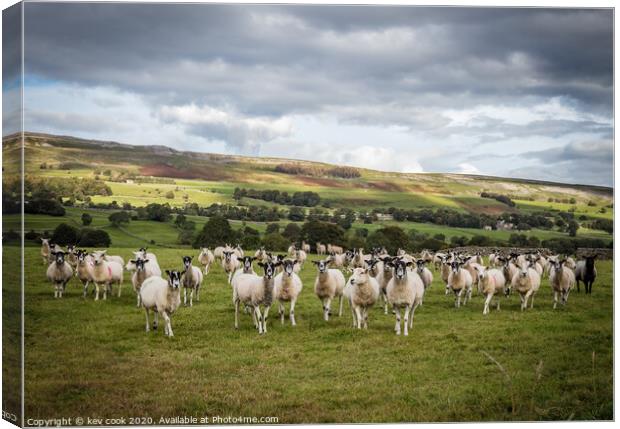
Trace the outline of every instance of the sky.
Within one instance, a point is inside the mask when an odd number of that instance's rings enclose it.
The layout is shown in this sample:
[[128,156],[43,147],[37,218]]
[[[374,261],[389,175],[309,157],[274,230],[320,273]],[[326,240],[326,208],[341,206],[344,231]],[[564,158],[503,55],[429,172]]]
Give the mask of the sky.
[[[612,186],[613,180],[613,17],[611,9],[579,9],[350,6],[152,4],[77,4],[25,3],[24,113],[26,130],[144,145],[164,145],[182,150],[303,159],[399,172],[466,173]],[[4,93],[10,92],[11,70],[5,66]],[[14,131],[9,120],[2,133]]]

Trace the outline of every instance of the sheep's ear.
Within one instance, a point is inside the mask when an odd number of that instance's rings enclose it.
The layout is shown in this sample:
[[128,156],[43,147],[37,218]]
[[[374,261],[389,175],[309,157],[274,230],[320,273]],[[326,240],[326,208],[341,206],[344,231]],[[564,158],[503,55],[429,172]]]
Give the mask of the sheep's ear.
[[57,252],[53,251],[51,251],[50,254],[52,255],[56,255]]
[[262,268],[265,267],[265,264],[261,262],[257,262],[259,263],[257,265]]
[[413,264],[413,262],[412,261],[408,261],[406,264],[406,266],[412,266]]
[[311,261],[313,264],[318,265],[320,264],[320,261]]
[[171,274],[172,273],[168,270],[165,270],[165,272],[169,277]]
[[149,261],[150,260],[146,259],[145,258],[144,263],[148,263]]
[[134,260],[129,260],[129,262],[134,264],[137,262]]
[[184,275],[186,272],[186,270],[184,270],[179,274]]

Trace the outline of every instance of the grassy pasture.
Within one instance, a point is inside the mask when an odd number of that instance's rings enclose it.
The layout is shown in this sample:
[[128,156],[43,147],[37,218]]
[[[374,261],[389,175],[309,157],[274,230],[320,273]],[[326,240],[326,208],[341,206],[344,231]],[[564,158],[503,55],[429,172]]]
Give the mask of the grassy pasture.
[[[304,286],[296,311],[298,326],[280,325],[272,308],[266,336],[257,335],[248,316],[242,315],[239,331],[234,330],[230,288],[220,267],[215,267],[203,283],[202,299],[191,308],[180,308],[172,319],[175,338],[165,339],[161,331],[144,333],[144,313],[135,307],[135,298],[127,274],[121,297],[98,302],[81,299],[81,287],[72,279],[64,299],[55,300],[37,249],[28,247],[25,298],[26,355],[26,418],[48,418],[62,415],[107,417],[150,416],[156,421],[162,416],[190,415],[277,416],[280,423],[520,420],[613,419],[612,328],[613,301],[611,261],[600,261],[593,296],[571,293],[567,307],[552,311],[552,293],[545,279],[532,310],[520,313],[518,296],[502,299],[502,310],[482,317],[482,297],[474,295],[473,301],[457,311],[451,297],[446,297],[438,274],[417,314],[410,337],[398,337],[393,334],[394,317],[377,307],[371,311],[368,331],[353,331],[347,304],[342,315],[324,323],[320,303],[313,293],[314,267],[309,264],[300,272]],[[161,268],[181,267],[181,256],[195,251],[187,249],[156,249]],[[17,247],[5,247],[4,272],[11,271],[10,256],[20,251]],[[115,247],[109,253],[129,257],[131,248]],[[487,353],[501,365],[502,370],[483,353]]]

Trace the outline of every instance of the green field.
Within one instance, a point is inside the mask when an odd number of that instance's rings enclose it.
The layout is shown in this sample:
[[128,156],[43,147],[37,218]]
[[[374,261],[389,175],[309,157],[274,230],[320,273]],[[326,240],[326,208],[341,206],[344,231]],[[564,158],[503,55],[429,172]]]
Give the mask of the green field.
[[[313,293],[314,267],[309,264],[301,271],[304,287],[296,309],[298,327],[278,323],[272,310],[266,336],[257,335],[248,316],[242,315],[239,331],[234,330],[231,290],[220,267],[215,267],[205,280],[200,301],[191,308],[180,308],[172,319],[175,338],[164,338],[162,331],[144,333],[144,312],[135,307],[135,297],[126,274],[122,296],[99,302],[81,299],[81,287],[72,279],[64,299],[55,300],[36,247],[26,248],[25,329],[26,418],[49,418],[61,415],[109,418],[122,416],[151,417],[156,424],[161,416],[277,416],[279,423],[359,422],[398,422],[613,419],[613,302],[612,261],[598,261],[599,274],[592,296],[572,292],[567,307],[552,311],[552,293],[545,279],[531,311],[520,312],[518,296],[502,301],[502,310],[483,317],[481,296],[457,310],[437,277],[418,312],[409,337],[396,337],[393,332],[394,318],[376,307],[371,311],[368,331],[353,331],[347,304],[343,317],[335,316],[327,323],[322,320],[321,304]],[[180,268],[182,255],[196,253],[188,249],[156,249],[161,268]],[[7,273],[18,248],[4,247],[3,269]],[[127,247],[112,247],[109,252],[128,258],[135,242]]]

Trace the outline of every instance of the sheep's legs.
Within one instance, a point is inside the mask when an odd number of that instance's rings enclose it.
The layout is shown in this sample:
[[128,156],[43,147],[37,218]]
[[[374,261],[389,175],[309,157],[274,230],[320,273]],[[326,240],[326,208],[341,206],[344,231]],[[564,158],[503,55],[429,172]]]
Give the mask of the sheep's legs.
[[258,331],[259,335],[264,333],[263,329],[262,316],[259,306],[257,305],[258,306],[254,306],[254,316],[257,322]]
[[383,292],[382,291],[382,296],[384,303],[384,314],[387,315],[388,313],[388,302],[386,294]]
[[413,325],[414,314],[417,307],[417,303],[416,305],[415,301],[411,308],[410,315],[409,327],[410,329],[414,326]]
[[235,329],[238,329],[238,321],[239,305],[239,301],[237,300],[234,301],[235,309]]
[[530,309],[533,309],[534,305],[534,300],[535,296],[533,293],[531,296],[530,307]]
[[173,333],[171,326],[171,321],[170,317],[165,310],[163,313],[162,311],[162,316],[165,320],[165,334],[169,336],[169,337],[173,337],[174,336]]
[[339,298],[339,311],[338,316],[340,317],[342,316],[343,308],[343,302],[342,295],[340,295]]
[[527,304],[529,299],[532,294],[532,290],[530,289],[525,295],[524,300],[522,306],[522,311],[527,309]]
[[489,311],[489,307],[493,297],[493,294],[489,293],[486,298],[484,305],[483,315],[489,314],[490,310]]
[[[267,331],[266,322],[268,314],[269,308],[270,307],[266,307],[263,312],[262,318],[263,332],[264,333],[268,332]],[[260,308],[259,310],[259,315],[260,313]]]
[[404,330],[403,334],[404,336],[408,336],[408,331],[409,317],[410,309],[411,309],[410,305],[406,305],[405,307],[404,314]]
[[185,286],[183,289],[184,297],[183,302],[184,306],[187,306],[187,289]]
[[120,299],[121,295],[122,287],[122,282],[120,281],[118,281],[118,296]]
[[349,301],[350,308],[352,315],[352,327],[355,328],[357,327],[357,322],[356,313],[354,308],[350,300]]
[[150,331],[149,316],[149,312],[148,308],[145,307],[146,321],[146,332],[148,332]]
[[284,317],[285,309],[283,304],[281,303],[283,302],[279,302],[279,310],[278,310],[281,322],[281,324],[284,324]]
[[570,289],[568,289],[564,292],[563,293],[562,300],[562,304],[565,305],[566,305],[568,298],[569,292],[570,294]]
[[400,308],[395,305],[393,305],[393,309],[395,313],[396,317],[395,330],[396,335],[400,335],[401,333],[401,315]]
[[137,297],[137,307],[138,309],[141,305],[141,297],[139,292],[138,290]]
[[294,310],[296,302],[296,298],[291,300],[290,305],[289,313],[289,317],[291,321],[292,326],[296,326],[296,324]]
[[355,313],[356,325],[357,329],[361,329],[362,323],[362,316],[359,305],[354,308]]
[[158,320],[159,314],[157,310],[155,310],[154,313],[153,329],[156,330],[157,330],[158,326]]
[[96,281],[95,284],[96,293],[95,297],[95,301],[99,300],[99,285]]
[[455,290],[455,304],[456,308],[460,308],[461,298],[461,294],[462,296],[463,289],[460,289],[457,293]]
[[88,290],[89,282],[90,281],[86,281],[83,285],[83,298],[86,299]]
[[329,320],[330,307],[331,303],[331,298],[326,298],[323,302],[324,316],[324,320],[327,321]]
[[194,289],[191,289],[190,292],[190,307],[193,307],[193,301]]

